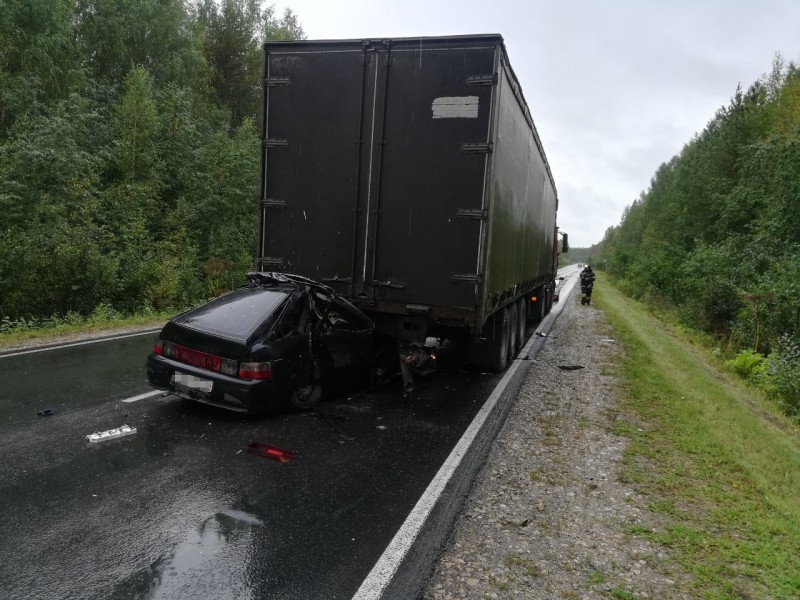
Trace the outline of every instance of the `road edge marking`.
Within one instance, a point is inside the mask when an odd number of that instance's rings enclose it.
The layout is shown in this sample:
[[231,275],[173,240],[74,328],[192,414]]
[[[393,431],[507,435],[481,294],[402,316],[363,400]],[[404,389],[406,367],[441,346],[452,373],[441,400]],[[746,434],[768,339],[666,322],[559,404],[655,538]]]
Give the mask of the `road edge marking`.
[[127,403],[131,403],[161,394],[165,393],[160,390],[153,390],[155,391],[148,392],[132,397],[121,400],[122,402]]
[[[491,393],[447,458],[352,598],[352,600],[376,600],[381,598],[397,573],[419,535],[428,518],[436,505],[440,500],[447,485],[452,479],[466,454],[508,387],[515,379],[519,370],[530,365],[525,359],[532,359],[531,350],[535,354],[542,345],[555,320],[563,310],[564,303],[550,312],[541,322]],[[571,296],[572,288],[568,289],[565,299]]]
[[0,359],[48,351],[85,345],[134,337],[152,334],[161,331],[162,327],[154,329],[150,329],[143,331],[115,336],[98,338],[94,339],[36,348],[32,349],[6,353],[0,353]]

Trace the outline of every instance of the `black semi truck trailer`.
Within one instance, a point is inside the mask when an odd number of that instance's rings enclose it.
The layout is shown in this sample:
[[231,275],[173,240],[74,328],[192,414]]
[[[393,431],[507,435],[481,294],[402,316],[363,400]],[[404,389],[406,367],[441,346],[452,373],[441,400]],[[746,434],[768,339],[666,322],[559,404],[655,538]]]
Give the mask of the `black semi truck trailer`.
[[543,318],[552,303],[558,252],[556,217],[558,205],[556,187],[539,137],[500,35],[365,40],[272,42],[265,44],[265,77],[261,158],[259,270],[294,273],[326,283],[372,317],[379,331],[400,341],[421,343],[429,336],[470,339],[470,362],[499,372],[520,346],[527,318]]

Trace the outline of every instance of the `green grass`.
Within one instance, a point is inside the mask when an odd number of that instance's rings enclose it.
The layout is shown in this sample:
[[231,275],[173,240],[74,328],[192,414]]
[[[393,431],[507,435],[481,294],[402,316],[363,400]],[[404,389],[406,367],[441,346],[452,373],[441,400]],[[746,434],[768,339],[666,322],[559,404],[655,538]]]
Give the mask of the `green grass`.
[[603,583],[606,581],[606,577],[602,572],[595,570],[590,573],[587,580],[590,585],[598,585]]
[[525,557],[517,553],[511,553],[506,556],[505,563],[508,568],[518,570],[527,576],[535,578],[541,576],[541,572],[538,567],[534,564],[533,560]]
[[630,439],[621,476],[647,497],[660,525],[652,531],[628,531],[667,546],[693,578],[693,595],[706,598],[800,598],[800,432],[795,424],[752,389],[727,374],[707,350],[689,342],[677,330],[656,320],[644,306],[627,299],[600,277],[595,304],[603,310],[626,351],[619,368],[623,416],[613,424],[612,431]]
[[163,313],[129,317],[97,318],[87,321],[82,321],[74,323],[65,322],[33,329],[7,332],[0,333],[0,350],[13,347],[22,343],[35,340],[44,343],[56,342],[64,336],[79,333],[92,333],[111,332],[115,330],[129,327],[150,326],[156,328],[161,326],[176,313]]
[[612,598],[620,600],[636,600],[637,596],[620,588],[613,588],[608,595]]

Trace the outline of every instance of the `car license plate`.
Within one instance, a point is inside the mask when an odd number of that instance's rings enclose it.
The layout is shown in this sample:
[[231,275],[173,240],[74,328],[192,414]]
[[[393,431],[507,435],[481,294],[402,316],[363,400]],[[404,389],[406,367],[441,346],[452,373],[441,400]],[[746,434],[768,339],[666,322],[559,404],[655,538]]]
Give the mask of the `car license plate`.
[[207,393],[210,393],[212,389],[213,383],[212,381],[188,374],[180,373],[175,373],[172,378],[172,383],[179,386]]

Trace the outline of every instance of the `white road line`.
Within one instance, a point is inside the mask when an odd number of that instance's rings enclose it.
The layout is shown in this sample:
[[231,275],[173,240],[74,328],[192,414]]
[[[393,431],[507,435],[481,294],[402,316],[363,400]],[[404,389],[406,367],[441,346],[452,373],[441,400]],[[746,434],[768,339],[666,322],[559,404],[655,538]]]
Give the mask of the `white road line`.
[[152,334],[160,331],[162,328],[158,328],[129,334],[83,341],[54,346],[45,347],[5,354],[0,354],[0,359],[48,351],[85,345],[134,337]]
[[149,392],[145,393],[129,398],[123,399],[122,402],[126,403],[130,403],[134,402],[161,394],[165,393],[160,390],[156,390]]
[[[477,435],[481,430],[484,423],[495,407],[503,392],[523,362],[514,360],[487,400],[420,498],[405,521],[387,547],[354,596],[352,600],[375,600],[380,598],[416,539],[422,527]],[[525,356],[538,336],[534,334],[520,354]],[[542,324],[536,330],[542,329]]]

